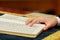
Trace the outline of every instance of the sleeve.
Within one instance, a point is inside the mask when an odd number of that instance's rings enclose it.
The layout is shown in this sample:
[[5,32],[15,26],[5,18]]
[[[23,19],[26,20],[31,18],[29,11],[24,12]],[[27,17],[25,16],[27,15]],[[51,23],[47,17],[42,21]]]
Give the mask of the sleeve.
[[58,21],[58,24],[56,25],[60,26],[60,18],[58,17],[56,17]]

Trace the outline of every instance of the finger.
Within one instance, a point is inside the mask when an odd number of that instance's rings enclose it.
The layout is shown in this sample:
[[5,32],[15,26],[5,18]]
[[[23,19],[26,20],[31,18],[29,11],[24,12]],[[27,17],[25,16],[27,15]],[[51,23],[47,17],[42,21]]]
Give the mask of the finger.
[[45,30],[47,30],[52,27],[55,27],[53,26],[57,24],[53,21],[49,21],[51,22],[45,22],[46,26],[44,29]]
[[27,25],[33,21],[36,17],[30,19],[29,18],[26,22]]
[[26,24],[29,24],[33,19],[34,21],[33,17],[32,19],[28,19],[26,22]]
[[46,25],[43,30],[45,31],[49,29],[50,28],[52,24],[46,24]]
[[43,19],[39,19],[39,23],[44,23],[45,25],[45,20]]
[[27,24],[30,26],[34,25],[37,21],[39,19],[34,19],[31,23]]
[[45,31],[48,30],[49,27],[47,26],[45,27],[44,28],[43,30]]

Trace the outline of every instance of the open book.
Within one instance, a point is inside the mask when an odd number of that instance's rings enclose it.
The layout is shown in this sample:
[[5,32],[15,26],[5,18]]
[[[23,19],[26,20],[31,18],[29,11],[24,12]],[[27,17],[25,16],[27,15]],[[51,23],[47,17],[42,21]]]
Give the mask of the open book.
[[46,26],[42,24],[34,24],[33,27],[29,27],[29,26],[25,24],[25,21],[29,18],[18,16],[17,16],[9,14],[5,14],[1,16],[0,17],[0,33],[8,34],[13,35],[21,36],[34,38],[38,36],[36,35],[39,35],[44,27]]

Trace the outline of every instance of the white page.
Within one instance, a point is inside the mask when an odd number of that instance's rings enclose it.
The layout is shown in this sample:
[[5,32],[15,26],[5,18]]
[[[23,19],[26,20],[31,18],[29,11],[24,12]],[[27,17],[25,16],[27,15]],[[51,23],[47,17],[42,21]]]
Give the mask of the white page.
[[11,32],[15,32],[28,34],[36,34],[42,30],[45,26],[46,25],[40,24],[34,24],[33,27],[29,27],[29,26],[25,24],[25,22],[28,18],[17,16],[6,14],[7,15],[0,16],[0,30],[8,31]]

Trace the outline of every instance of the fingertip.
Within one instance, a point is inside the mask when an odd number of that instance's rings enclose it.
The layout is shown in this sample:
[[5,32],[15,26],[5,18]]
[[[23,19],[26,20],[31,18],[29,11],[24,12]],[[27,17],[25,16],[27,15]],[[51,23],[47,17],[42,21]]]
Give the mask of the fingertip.
[[28,24],[28,26],[32,27],[34,25],[32,24]]
[[42,30],[47,31],[48,29],[48,27],[46,27]]
[[26,25],[27,25],[33,20],[29,19],[25,21]]
[[26,26],[28,23],[26,20],[25,22]]
[[48,29],[45,28],[42,30],[46,31]]

